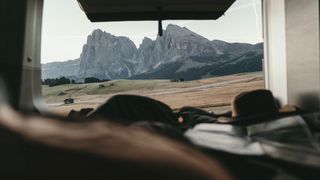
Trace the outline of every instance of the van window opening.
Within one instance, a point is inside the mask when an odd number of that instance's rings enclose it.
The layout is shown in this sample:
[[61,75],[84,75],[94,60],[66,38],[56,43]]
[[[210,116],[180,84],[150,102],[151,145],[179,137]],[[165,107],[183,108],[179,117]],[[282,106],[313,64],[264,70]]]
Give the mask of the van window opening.
[[262,69],[263,51],[261,5],[261,0],[237,0],[222,17],[217,20],[188,20],[162,21],[163,28],[162,37],[158,35],[158,21],[138,21],[91,23],[84,14],[75,0],[66,0],[62,1],[46,0],[44,6],[42,41],[42,87],[44,99],[52,111],[62,114],[68,114],[72,109],[95,108],[116,94],[132,94],[146,96],[167,103],[173,110],[178,110],[184,106],[191,106],[217,113],[226,111],[230,109],[230,101],[233,96],[244,91],[264,88],[264,80]]

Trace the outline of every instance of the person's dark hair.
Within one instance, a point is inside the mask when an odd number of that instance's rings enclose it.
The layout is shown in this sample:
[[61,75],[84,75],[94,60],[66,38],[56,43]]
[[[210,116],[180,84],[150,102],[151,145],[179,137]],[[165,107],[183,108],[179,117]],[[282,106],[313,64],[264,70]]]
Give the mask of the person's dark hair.
[[160,122],[172,125],[177,125],[178,123],[177,118],[174,114],[171,108],[167,105],[161,102],[147,97],[134,95],[117,95],[112,97],[105,103],[99,107],[89,115],[89,118],[101,117],[118,123],[125,124],[130,124],[134,122],[143,121],[156,122]]

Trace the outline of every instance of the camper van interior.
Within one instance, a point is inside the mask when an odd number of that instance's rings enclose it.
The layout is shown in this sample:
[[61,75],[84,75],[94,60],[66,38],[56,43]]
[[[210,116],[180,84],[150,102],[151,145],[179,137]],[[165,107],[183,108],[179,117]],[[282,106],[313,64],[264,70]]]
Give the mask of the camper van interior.
[[[67,47],[68,41],[59,43],[61,54],[57,53],[52,46],[45,46],[50,35],[48,31],[56,33],[66,25],[64,18],[71,20],[69,26],[80,27],[85,22],[73,16],[66,17],[62,9],[72,10],[64,4],[65,0],[0,0],[0,158],[0,178],[5,179],[218,179],[258,179],[273,180],[320,179],[320,4],[318,0],[164,0],[158,1],[138,0],[68,0],[87,23],[109,23],[110,33],[95,27],[85,39],[77,55],[73,60],[57,62],[44,61],[44,54],[48,52],[59,57],[65,52],[71,53],[72,49]],[[244,2],[253,7],[254,13],[242,17],[235,13],[233,21],[219,31],[245,32],[249,34],[262,32],[258,40],[242,42],[228,42],[209,37],[212,31],[219,32],[209,23],[216,23],[214,27],[234,9],[241,9]],[[147,24],[151,25],[154,37],[143,37],[138,31],[148,29]],[[257,32],[243,27],[253,18]],[[183,27],[184,21],[195,22],[192,27]],[[60,23],[62,28],[48,26],[51,22]],[[55,13],[50,19],[46,12],[49,8]],[[127,37],[119,33],[120,29],[126,31]],[[139,42],[134,41],[139,36]],[[202,23],[203,27],[197,28]]]

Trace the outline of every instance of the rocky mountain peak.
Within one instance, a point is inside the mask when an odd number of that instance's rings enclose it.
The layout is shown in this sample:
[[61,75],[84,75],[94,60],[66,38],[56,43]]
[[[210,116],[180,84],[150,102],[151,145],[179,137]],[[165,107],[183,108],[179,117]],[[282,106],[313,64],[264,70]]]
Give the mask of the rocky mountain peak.
[[149,37],[144,37],[144,40],[143,38],[142,43],[145,43],[152,42],[152,39],[148,38]]
[[[217,40],[211,41],[200,35],[186,28],[171,24],[169,24],[166,28],[162,37],[158,36],[155,40],[145,37],[138,50],[135,45],[128,37],[120,36],[116,36],[99,29],[94,30],[89,36],[77,63],[69,63],[69,69],[65,68],[66,70],[65,74],[70,76],[76,72],[69,70],[77,68],[77,72],[74,76],[80,79],[87,77],[95,77],[101,79],[111,79],[134,78],[140,75],[153,78],[170,78],[174,75],[179,75],[179,77],[189,77],[189,79],[196,77],[201,78],[201,76],[209,76],[212,74],[202,74],[209,72],[210,68],[215,69],[217,65],[229,62],[233,62],[233,59],[239,58],[236,62],[244,62],[247,58],[254,64],[249,67],[259,68],[260,66],[256,63],[261,63],[259,60],[262,53],[262,44],[258,44],[254,45],[242,43],[229,43]],[[62,65],[49,64],[43,69],[51,75],[43,77],[49,77],[57,70],[68,66]],[[245,54],[253,51],[257,58],[252,58],[251,54]],[[198,73],[192,70],[201,68],[202,70]],[[236,63],[241,66],[246,64]],[[145,76],[149,74],[153,74],[153,76]],[[57,67],[52,71],[53,66]],[[212,75],[217,74],[216,70]]]
[[102,33],[106,33],[107,32],[100,30],[102,29],[95,29],[91,34],[94,36],[104,34]]
[[171,24],[169,24],[165,30],[166,33],[169,34],[183,36],[187,36],[192,34],[196,34],[195,33],[184,27],[181,27],[177,25]]
[[101,40],[101,38],[112,37],[112,35],[106,32],[101,30],[102,29],[96,29],[88,36],[87,40],[87,44],[91,42],[97,42]]
[[202,41],[204,40],[207,41],[209,40],[200,35],[192,31],[185,27],[181,27],[177,25],[171,24],[169,24],[166,29],[164,34],[166,35],[164,36],[172,36],[178,38],[196,38]]
[[135,45],[129,38],[121,36],[115,36],[109,33],[107,33],[99,29],[95,29],[89,37],[88,35],[87,43],[83,46],[83,50],[80,56],[80,66],[79,77],[96,77],[102,79],[107,79],[122,78],[126,77],[131,76],[131,71],[130,64],[133,60],[137,52],[137,49]]
[[147,37],[143,37],[145,38],[143,39],[141,45],[140,43],[139,51],[140,51],[145,48],[151,48],[153,45],[154,41],[151,39]]

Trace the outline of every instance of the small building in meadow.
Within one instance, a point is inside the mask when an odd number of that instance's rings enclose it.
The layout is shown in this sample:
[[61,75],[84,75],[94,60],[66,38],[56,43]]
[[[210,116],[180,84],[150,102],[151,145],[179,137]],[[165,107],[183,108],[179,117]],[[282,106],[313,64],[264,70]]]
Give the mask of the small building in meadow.
[[72,98],[68,98],[64,100],[64,104],[73,104],[74,103],[74,99]]

